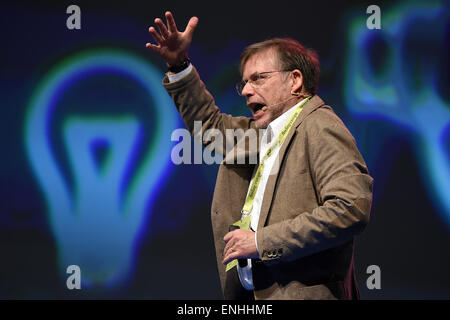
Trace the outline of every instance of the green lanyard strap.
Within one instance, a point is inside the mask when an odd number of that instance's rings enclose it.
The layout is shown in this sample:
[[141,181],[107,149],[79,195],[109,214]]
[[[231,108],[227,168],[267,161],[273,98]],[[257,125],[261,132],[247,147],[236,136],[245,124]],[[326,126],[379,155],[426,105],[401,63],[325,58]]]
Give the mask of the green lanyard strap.
[[[253,207],[253,203],[262,178],[262,174],[264,170],[264,166],[265,162],[273,153],[278,147],[282,145],[294,123],[302,111],[304,105],[311,97],[311,95],[301,102],[289,118],[276,139],[269,148],[262,159],[258,167],[253,179],[242,210],[241,211],[242,215],[241,219],[232,224],[235,226],[238,226],[240,229],[249,230],[251,221],[251,212]],[[230,270],[232,268],[238,263],[236,259],[227,264],[226,271]]]

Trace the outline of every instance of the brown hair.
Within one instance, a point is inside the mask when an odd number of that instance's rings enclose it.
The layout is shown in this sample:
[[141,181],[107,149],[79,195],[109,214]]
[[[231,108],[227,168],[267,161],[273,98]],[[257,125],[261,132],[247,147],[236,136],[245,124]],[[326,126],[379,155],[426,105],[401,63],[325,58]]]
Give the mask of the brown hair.
[[320,71],[318,54],[312,49],[306,48],[297,41],[290,38],[274,38],[265,41],[256,43],[249,46],[241,53],[239,70],[242,75],[243,71],[243,68],[250,57],[257,53],[273,48],[277,54],[281,70],[291,71],[297,69],[302,73],[304,89],[309,94],[316,95]]

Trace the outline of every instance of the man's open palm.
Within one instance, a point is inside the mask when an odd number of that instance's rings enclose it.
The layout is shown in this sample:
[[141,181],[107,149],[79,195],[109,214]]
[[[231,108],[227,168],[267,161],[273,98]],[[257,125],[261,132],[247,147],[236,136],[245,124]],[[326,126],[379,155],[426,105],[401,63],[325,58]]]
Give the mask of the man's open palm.
[[166,62],[169,66],[181,64],[187,57],[187,53],[191,43],[194,31],[198,23],[198,17],[193,17],[190,19],[184,32],[178,31],[175,21],[171,12],[166,12],[165,15],[167,23],[167,27],[160,18],[156,18],[154,22],[158,28],[159,33],[153,26],[149,28],[149,32],[157,44],[146,43],[146,47],[160,55]]

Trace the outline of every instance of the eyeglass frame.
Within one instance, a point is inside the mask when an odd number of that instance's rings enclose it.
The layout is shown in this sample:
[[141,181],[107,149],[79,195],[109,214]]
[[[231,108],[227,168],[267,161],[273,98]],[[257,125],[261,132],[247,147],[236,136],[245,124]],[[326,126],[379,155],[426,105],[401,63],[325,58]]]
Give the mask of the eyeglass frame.
[[249,83],[254,87],[255,85],[254,83],[262,78],[261,75],[266,74],[274,73],[279,72],[289,72],[293,70],[278,70],[274,71],[270,71],[258,73],[251,74],[257,76],[257,78],[253,80],[249,79],[247,80],[243,80],[239,82],[235,85],[237,92],[239,96],[242,96],[242,92],[246,84]]

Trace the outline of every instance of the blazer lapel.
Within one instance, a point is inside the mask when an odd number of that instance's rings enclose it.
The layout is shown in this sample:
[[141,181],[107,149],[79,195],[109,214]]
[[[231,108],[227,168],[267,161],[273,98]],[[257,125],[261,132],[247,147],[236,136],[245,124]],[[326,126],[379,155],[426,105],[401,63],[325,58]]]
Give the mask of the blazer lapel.
[[259,130],[253,127],[253,128],[248,129],[250,133],[249,135],[242,138],[236,143],[234,143],[233,147],[230,151],[225,153],[224,156],[223,163],[227,165],[236,165],[253,166],[258,163],[259,153],[259,148],[260,134]]
[[297,131],[297,128],[310,113],[324,104],[324,102],[319,96],[315,95],[306,103],[303,110],[298,117],[295,122],[293,126],[290,130],[285,140],[282,145],[280,150],[278,154],[278,161],[275,162],[275,165],[279,164],[279,169],[276,174],[270,176],[267,183],[265,190],[258,223],[258,229],[264,227],[272,201],[276,184],[278,179],[279,173],[283,164],[287,149],[292,141]]

